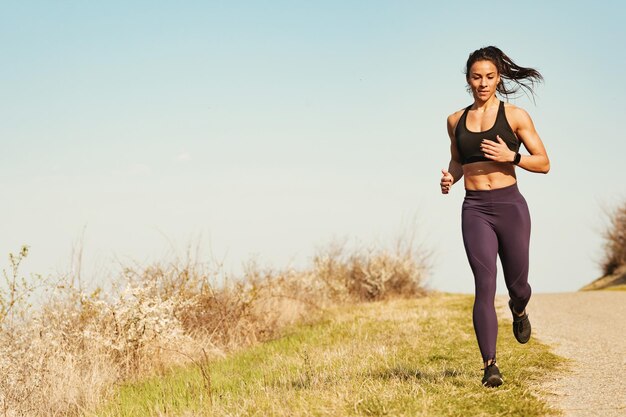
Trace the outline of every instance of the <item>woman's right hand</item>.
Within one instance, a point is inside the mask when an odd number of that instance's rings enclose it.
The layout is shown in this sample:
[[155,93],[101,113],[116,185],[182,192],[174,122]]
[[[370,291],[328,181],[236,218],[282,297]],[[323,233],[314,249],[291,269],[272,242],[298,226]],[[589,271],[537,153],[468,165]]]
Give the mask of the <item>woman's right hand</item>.
[[454,181],[453,177],[452,176],[446,169],[442,169],[442,177],[440,182],[441,190],[442,194],[448,194],[452,185]]

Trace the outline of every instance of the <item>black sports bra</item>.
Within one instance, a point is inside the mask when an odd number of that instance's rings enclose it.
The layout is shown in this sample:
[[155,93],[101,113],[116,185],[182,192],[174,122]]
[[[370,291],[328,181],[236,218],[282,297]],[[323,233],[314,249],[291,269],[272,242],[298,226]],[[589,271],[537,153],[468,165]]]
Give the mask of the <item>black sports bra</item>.
[[514,133],[506,118],[504,107],[504,102],[500,101],[499,107],[495,123],[490,129],[482,132],[473,132],[468,130],[466,126],[466,120],[468,111],[472,105],[467,107],[459,120],[455,129],[455,135],[457,147],[461,157],[461,161],[462,165],[475,162],[486,161],[492,161],[484,156],[483,152],[480,150],[481,140],[486,139],[498,142],[496,137],[498,134],[507,145],[509,149],[518,152],[520,144],[519,140]]

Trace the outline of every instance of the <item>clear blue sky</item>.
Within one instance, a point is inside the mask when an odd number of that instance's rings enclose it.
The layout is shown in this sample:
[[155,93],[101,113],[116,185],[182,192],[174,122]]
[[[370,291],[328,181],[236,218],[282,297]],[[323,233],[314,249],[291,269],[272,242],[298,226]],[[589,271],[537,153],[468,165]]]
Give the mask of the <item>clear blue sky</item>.
[[[72,246],[84,232],[84,269],[98,284],[118,260],[144,262],[165,257],[173,244],[178,249],[201,237],[206,260],[213,255],[234,270],[251,257],[274,267],[306,265],[317,248],[336,238],[383,245],[399,234],[417,229],[418,240],[436,253],[429,286],[448,291],[473,292],[473,282],[460,239],[460,209],[464,191],[459,183],[448,197],[439,194],[440,169],[449,163],[446,115],[471,103],[462,72],[468,54],[479,47],[496,44],[521,65],[539,68],[547,81],[537,89],[536,104],[524,96],[513,102],[529,111],[552,159],[552,170],[547,176],[519,172],[519,185],[528,200],[533,221],[530,282],[536,292],[574,290],[599,276],[604,210],[626,199],[624,116],[626,52],[626,6],[621,1],[500,3],[384,1],[214,1],[0,2],[0,138],[0,187],[4,201],[0,207],[0,254],[16,251],[24,242],[32,247],[24,272],[51,274],[68,270]],[[505,289],[500,275],[498,291]]]

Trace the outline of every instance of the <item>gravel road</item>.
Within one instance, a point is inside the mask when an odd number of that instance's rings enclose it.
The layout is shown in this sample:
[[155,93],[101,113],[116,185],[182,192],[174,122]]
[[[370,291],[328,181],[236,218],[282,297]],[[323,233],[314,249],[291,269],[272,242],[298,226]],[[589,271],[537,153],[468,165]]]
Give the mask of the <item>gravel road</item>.
[[[576,416],[626,416],[626,291],[593,291],[589,292],[559,293],[545,293],[533,294],[527,309],[533,329],[533,337],[552,346],[555,353],[573,360],[571,372],[561,375],[547,375],[543,387],[554,394],[547,398],[554,406],[564,411],[565,417]],[[508,296],[498,296],[496,302],[499,316],[510,319],[510,312],[506,306]]]

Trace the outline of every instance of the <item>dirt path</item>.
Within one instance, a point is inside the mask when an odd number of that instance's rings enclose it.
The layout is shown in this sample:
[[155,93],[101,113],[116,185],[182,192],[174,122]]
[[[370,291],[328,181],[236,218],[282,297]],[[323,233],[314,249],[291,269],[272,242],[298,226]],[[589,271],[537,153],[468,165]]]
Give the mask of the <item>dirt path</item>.
[[[563,409],[565,417],[576,416],[626,416],[626,292],[614,291],[595,291],[589,292],[533,294],[527,310],[533,327],[533,336],[545,343],[552,345],[555,353],[573,360],[571,373],[564,375],[547,375],[544,387],[555,394],[548,399],[558,408]],[[508,297],[498,295],[496,303],[499,315],[510,319],[510,313],[506,305]]]

